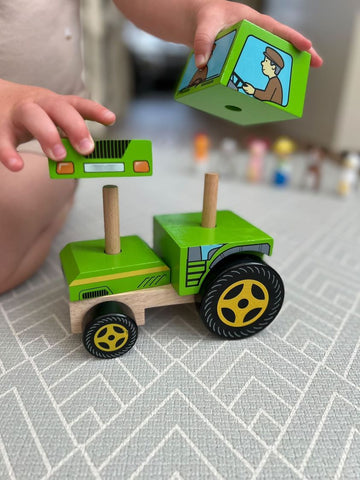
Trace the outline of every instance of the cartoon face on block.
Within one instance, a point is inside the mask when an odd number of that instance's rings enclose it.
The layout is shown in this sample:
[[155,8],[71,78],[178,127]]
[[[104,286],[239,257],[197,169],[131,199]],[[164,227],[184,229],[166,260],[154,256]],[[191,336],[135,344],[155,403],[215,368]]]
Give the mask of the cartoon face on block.
[[275,74],[275,65],[273,64],[272,63],[268,57],[265,57],[263,61],[264,62],[261,62],[263,74],[269,77],[276,75]]
[[277,51],[270,47],[266,47],[264,54],[264,59],[261,63],[264,75],[269,77],[278,76],[280,72],[284,66],[284,62],[282,57]]

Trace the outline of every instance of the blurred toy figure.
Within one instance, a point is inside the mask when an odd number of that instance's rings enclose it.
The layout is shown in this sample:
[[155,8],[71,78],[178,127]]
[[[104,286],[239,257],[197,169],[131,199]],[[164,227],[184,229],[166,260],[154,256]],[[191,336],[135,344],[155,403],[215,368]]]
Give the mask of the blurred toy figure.
[[238,146],[236,140],[232,138],[226,137],[221,141],[220,146],[220,162],[219,169],[223,175],[234,175],[236,171],[236,155],[238,150]]
[[323,161],[327,152],[324,148],[313,146],[308,147],[307,163],[303,183],[305,188],[308,188],[319,192],[321,182],[322,168]]
[[354,152],[344,153],[343,156],[342,165],[338,187],[338,191],[339,195],[345,197],[349,195],[354,189],[358,187],[359,176],[360,158],[360,154]]
[[291,167],[289,161],[289,157],[296,149],[296,145],[290,138],[286,137],[279,137],[275,142],[273,146],[273,150],[277,157],[277,163],[274,175],[274,185],[285,186],[289,183],[290,177]]
[[194,140],[194,160],[196,169],[203,170],[206,166],[209,160],[209,153],[210,143],[209,136],[202,132],[200,132],[195,135]]
[[262,178],[263,174],[264,158],[266,153],[268,149],[268,143],[266,140],[259,138],[253,138],[248,141],[249,157],[247,169],[247,179],[251,182],[259,182]]

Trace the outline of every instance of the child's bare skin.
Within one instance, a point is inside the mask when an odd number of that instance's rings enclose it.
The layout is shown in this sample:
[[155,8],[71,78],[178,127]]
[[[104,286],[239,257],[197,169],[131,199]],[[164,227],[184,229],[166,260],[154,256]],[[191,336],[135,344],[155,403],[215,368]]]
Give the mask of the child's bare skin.
[[62,160],[66,154],[61,142],[57,127],[63,130],[80,153],[87,154],[93,150],[93,141],[84,120],[89,119],[105,124],[112,124],[115,120],[115,115],[104,107],[92,101],[78,97],[58,95],[46,89],[17,84],[0,80],[0,106],[1,110],[0,129],[0,247],[1,257],[0,280],[0,294],[23,282],[38,269],[47,256],[53,239],[63,224],[72,204],[75,190],[75,181],[71,180],[54,181],[49,178],[46,156],[32,153],[20,153],[15,150],[18,145],[33,138],[38,140],[45,154],[55,160]]
[[0,162],[10,170],[14,172],[20,171],[24,165],[23,159],[16,150],[17,146],[34,138],[38,140],[45,154],[54,160],[62,160],[66,155],[57,127],[61,128],[66,134],[76,149],[82,154],[88,154],[94,149],[94,144],[84,119],[92,120],[107,125],[112,124],[115,120],[115,115],[107,109],[93,101],[75,96],[59,95],[47,89],[19,84],[0,80],[0,106],[1,110],[0,125]]
[[[24,281],[38,269],[46,257],[54,237],[63,224],[73,201],[75,184],[72,180],[49,180],[46,155],[58,162],[66,156],[60,140],[58,128],[65,132],[76,150],[83,154],[91,153],[94,145],[84,119],[88,119],[107,125],[115,123],[115,115],[103,106],[81,97],[60,95],[47,89],[0,80],[0,247],[1,257],[0,280],[0,293],[7,291]],[[294,30],[244,5],[224,0],[155,0],[114,0],[115,4],[127,17],[141,28],[166,40],[185,44],[194,48],[197,67],[203,67],[209,59],[215,37],[219,31],[243,19],[247,19],[293,43],[296,48],[311,52],[313,68],[321,66],[322,61],[308,39]],[[39,141],[44,154],[18,153],[17,146],[33,138]]]
[[75,180],[68,180],[56,181],[49,178],[47,166],[47,158],[43,155],[39,155],[32,153],[23,153],[20,160],[24,162],[25,167],[17,173],[10,172],[5,166],[0,164],[0,175],[1,179],[0,200],[1,215],[0,226],[0,248],[1,254],[0,285],[3,291],[8,290],[23,282],[37,270],[46,258],[54,237],[62,226],[73,202],[75,187]]
[[308,51],[312,54],[311,66],[320,68],[322,60],[312,46],[311,41],[295,30],[277,21],[268,15],[264,15],[249,7],[240,3],[223,0],[157,0],[155,9],[154,2],[141,0],[126,1],[122,0],[113,0],[119,9],[139,27],[161,38],[178,43],[183,43],[194,48],[196,65],[199,68],[205,65],[210,57],[215,37],[220,30],[227,28],[243,19],[246,19],[271,32],[287,40],[300,50]]

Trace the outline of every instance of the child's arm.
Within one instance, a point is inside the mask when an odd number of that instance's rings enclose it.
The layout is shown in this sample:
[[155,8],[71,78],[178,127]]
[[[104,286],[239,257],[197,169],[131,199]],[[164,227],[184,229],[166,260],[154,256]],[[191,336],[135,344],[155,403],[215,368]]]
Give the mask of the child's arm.
[[0,79],[0,106],[1,110],[0,127],[1,134],[0,139],[0,161],[11,171],[20,171],[23,167],[23,160],[16,150],[19,144],[35,138],[39,141],[43,150],[47,156],[55,160],[61,160],[66,157],[66,152],[60,140],[60,136],[57,127],[64,131],[74,146],[83,154],[89,154],[93,148],[93,142],[84,119],[93,120],[106,125],[112,124],[115,120],[115,115],[104,107],[92,101],[75,96],[68,96],[60,95],[43,88],[18,84],[6,81]]
[[114,0],[114,2],[124,15],[142,29],[166,40],[185,44],[194,48],[197,67],[203,67],[208,61],[215,38],[219,31],[236,23],[244,18],[271,32],[287,40],[300,50],[309,51],[312,56],[311,65],[316,68],[322,65],[322,59],[312,47],[311,41],[295,30],[277,21],[270,16],[264,15],[245,5],[224,0]]

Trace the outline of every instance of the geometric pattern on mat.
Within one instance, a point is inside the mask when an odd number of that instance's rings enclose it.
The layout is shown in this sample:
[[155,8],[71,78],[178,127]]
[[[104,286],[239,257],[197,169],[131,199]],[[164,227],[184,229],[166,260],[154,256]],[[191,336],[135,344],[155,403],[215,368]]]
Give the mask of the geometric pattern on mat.
[[[279,192],[270,188],[257,189],[241,184],[241,193],[235,183],[225,181],[224,207],[229,198],[237,198],[240,206],[252,195],[247,217],[276,237],[276,251],[271,263],[284,279],[286,294],[283,310],[273,324],[258,335],[242,341],[226,341],[212,336],[202,324],[194,306],[188,305],[147,310],[146,326],[141,327],[138,340],[131,352],[120,359],[105,361],[90,357],[83,348],[80,336],[70,334],[66,291],[58,262],[58,251],[63,244],[80,236],[91,238],[96,231],[101,237],[101,224],[88,225],[92,199],[87,187],[80,188],[79,199],[64,231],[58,238],[48,259],[37,275],[20,287],[0,298],[0,479],[128,478],[207,479],[358,479],[360,475],[360,349],[360,221],[356,197],[343,202],[332,196],[317,196],[297,191]],[[128,215],[128,222],[146,207],[140,202]],[[124,197],[133,188],[129,182],[125,188]],[[271,214],[264,211],[264,204],[271,204]],[[196,179],[188,179],[190,191]],[[85,214],[83,198],[90,208]]]

